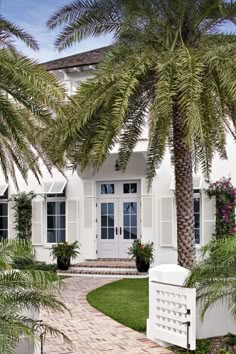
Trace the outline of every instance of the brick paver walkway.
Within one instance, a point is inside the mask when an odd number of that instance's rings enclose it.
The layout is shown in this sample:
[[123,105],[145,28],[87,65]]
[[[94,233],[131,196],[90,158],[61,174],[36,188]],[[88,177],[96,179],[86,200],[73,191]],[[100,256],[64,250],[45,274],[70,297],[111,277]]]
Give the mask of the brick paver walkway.
[[147,339],[144,334],[139,333],[120,324],[101,313],[89,305],[86,299],[86,294],[92,290],[115,280],[111,278],[81,277],[74,277],[65,279],[66,287],[63,292],[62,299],[66,304],[73,314],[71,318],[68,314],[50,314],[42,312],[41,318],[44,318],[47,322],[61,330],[70,337],[74,344],[73,350],[66,347],[61,339],[47,336],[44,346],[44,354],[106,354],[110,353],[119,354],[123,353],[138,354],[146,353],[161,354],[172,353],[166,349],[160,347],[153,342]]

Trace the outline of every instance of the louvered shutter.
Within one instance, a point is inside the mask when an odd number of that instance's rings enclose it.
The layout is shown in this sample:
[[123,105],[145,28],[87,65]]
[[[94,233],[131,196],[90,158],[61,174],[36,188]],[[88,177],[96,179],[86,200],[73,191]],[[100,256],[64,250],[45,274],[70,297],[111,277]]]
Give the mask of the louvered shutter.
[[153,213],[154,213],[153,201],[152,188],[148,191],[147,187],[147,183],[146,179],[142,179],[141,182],[141,229],[142,241],[145,242],[151,241],[154,242],[154,233],[153,226],[154,228],[154,223],[153,219],[154,219]]
[[15,203],[12,201],[11,200],[8,204],[8,239],[14,239],[16,237],[16,233],[14,221],[15,218],[14,217],[15,212],[13,208]]
[[160,200],[160,246],[165,247],[172,247],[174,244],[174,235],[175,231],[174,222],[174,204],[173,197],[161,197]]
[[208,243],[211,240],[212,236],[215,232],[215,198],[210,199],[207,194],[203,191],[202,198],[202,238],[201,243],[204,244]]
[[94,226],[94,218],[95,212],[94,207],[95,203],[94,192],[94,185],[93,181],[84,181],[84,227],[92,230]]
[[35,245],[43,245],[43,233],[44,223],[43,224],[44,217],[43,219],[44,207],[45,203],[42,201],[32,201],[32,244]]
[[77,240],[78,240],[78,219],[79,215],[78,214],[79,210],[78,205],[78,200],[67,200],[66,202],[66,206],[67,224],[67,234],[66,238],[68,242],[73,242]]

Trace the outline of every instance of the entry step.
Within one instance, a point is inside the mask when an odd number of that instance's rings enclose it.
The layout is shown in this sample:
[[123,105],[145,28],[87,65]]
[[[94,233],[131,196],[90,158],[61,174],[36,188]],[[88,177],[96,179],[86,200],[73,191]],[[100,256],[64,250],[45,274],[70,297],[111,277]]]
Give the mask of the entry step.
[[127,260],[128,259],[120,260],[101,259],[97,260],[88,260],[81,262],[80,263],[71,265],[71,268],[121,268],[136,269],[136,266],[134,261],[129,259]]
[[108,269],[100,268],[85,268],[71,267],[69,270],[65,271],[58,271],[61,273],[71,274],[84,275],[89,275],[94,276],[98,275],[102,276],[102,275],[106,276],[111,275],[123,277],[124,276],[145,276],[149,274],[147,273],[141,273],[134,269],[124,269],[106,268]]

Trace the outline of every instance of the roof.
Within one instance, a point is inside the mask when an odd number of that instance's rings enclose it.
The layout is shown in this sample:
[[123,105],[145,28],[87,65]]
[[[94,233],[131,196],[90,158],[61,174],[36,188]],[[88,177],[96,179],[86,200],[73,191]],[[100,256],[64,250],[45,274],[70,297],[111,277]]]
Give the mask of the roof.
[[43,63],[42,64],[46,70],[55,70],[68,68],[82,66],[87,65],[91,65],[99,63],[106,53],[111,47],[112,46],[108,46],[104,47],[89,51],[73,55],[58,59],[50,61]]

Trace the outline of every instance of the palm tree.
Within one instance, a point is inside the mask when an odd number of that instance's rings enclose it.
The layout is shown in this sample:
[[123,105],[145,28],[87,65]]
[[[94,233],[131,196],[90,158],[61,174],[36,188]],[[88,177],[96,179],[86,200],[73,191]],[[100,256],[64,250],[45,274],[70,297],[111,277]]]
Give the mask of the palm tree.
[[6,353],[10,354],[15,353],[15,349],[22,335],[39,342],[41,333],[53,335],[62,335],[67,344],[71,344],[69,338],[60,331],[55,328],[50,326],[44,321],[40,321],[31,317],[26,314],[32,310],[38,312],[41,307],[54,312],[61,312],[68,311],[64,304],[57,297],[61,282],[56,273],[37,271],[18,271],[11,268],[11,264],[16,261],[26,261],[31,259],[30,244],[22,241],[1,241],[0,244],[0,353]]
[[236,236],[231,234],[222,238],[213,240],[207,245],[203,247],[202,254],[204,259],[196,265],[192,270],[191,274],[187,280],[186,285],[190,287],[196,287],[198,298],[202,305],[202,318],[206,311],[220,301],[226,304],[231,311],[233,316],[236,318],[236,278],[235,274],[236,264]]
[[42,66],[20,54],[15,47],[13,39],[16,38],[21,40],[28,46],[33,49],[38,50],[37,42],[27,33],[7,20],[0,16],[0,118],[1,122],[0,127],[0,164],[6,180],[11,176],[17,186],[17,181],[15,172],[17,167],[26,181],[28,169],[38,178],[41,174],[39,158],[43,160],[49,170],[51,167],[50,158],[43,146],[43,137],[49,126],[53,125],[52,113],[56,113],[60,112],[60,103],[64,98],[64,92],[61,86],[53,75],[45,71]]
[[236,36],[232,34],[223,34],[219,32],[220,26],[229,22],[236,24],[236,2],[219,0],[129,0],[77,0],[69,5],[65,5],[49,19],[48,26],[52,29],[60,26],[64,26],[55,43],[57,49],[62,50],[91,36],[98,36],[110,33],[114,33],[114,44],[96,71],[94,78],[82,84],[74,98],[74,106],[70,105],[66,108],[67,118],[59,119],[57,154],[61,146],[61,152],[66,151],[74,167],[79,162],[83,169],[90,163],[97,169],[102,165],[115,143],[119,142],[120,146],[119,154],[120,166],[124,169],[147,121],[149,129],[149,144],[147,162],[147,177],[150,183],[162,161],[169,145],[175,170],[175,183],[177,214],[178,264],[191,269],[195,259],[192,170],[200,166],[208,178],[211,168],[211,162],[215,152],[219,153],[222,158],[226,157],[225,147],[226,143],[226,127],[235,132],[235,120],[234,109],[236,101]]

